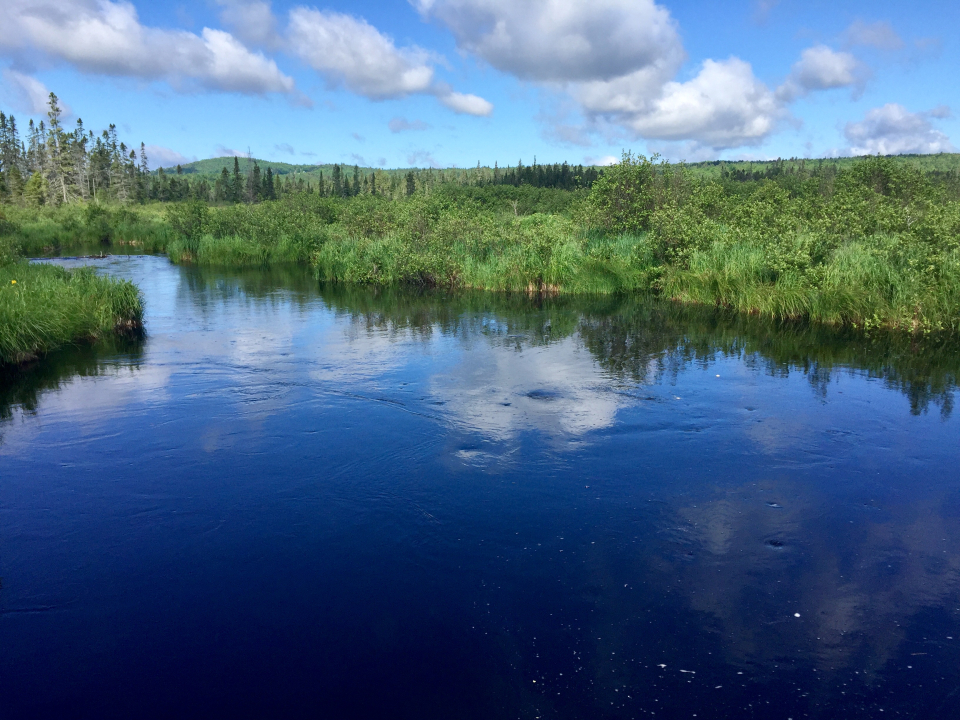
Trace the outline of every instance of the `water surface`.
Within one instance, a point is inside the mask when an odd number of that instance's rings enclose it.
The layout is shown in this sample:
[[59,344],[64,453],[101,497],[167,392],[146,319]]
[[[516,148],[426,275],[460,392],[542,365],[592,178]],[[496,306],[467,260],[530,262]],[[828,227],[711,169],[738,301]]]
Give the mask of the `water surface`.
[[142,342],[64,350],[33,369],[0,377],[0,696],[7,717],[164,717],[617,718],[664,717],[802,718],[950,717],[960,713],[960,434],[953,406],[960,353],[948,342],[780,326],[633,299],[549,299],[319,287],[299,269],[235,273],[175,267],[159,257],[117,257],[89,263],[137,282],[145,293],[147,336]]

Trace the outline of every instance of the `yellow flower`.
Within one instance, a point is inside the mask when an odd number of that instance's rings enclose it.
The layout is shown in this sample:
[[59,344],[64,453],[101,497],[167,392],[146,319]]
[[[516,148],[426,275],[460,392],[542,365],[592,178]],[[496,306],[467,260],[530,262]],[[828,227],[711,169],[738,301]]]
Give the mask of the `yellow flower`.
[[17,284],[17,281],[15,280],[11,280],[11,284]]

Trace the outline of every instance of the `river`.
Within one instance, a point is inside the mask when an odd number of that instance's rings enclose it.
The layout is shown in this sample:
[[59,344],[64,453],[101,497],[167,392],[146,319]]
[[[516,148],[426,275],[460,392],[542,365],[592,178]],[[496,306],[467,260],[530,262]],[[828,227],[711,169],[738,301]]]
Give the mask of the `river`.
[[948,341],[781,325],[639,299],[574,299],[321,287],[302,270],[232,272],[173,266],[164,257],[116,256],[87,263],[136,282],[144,292],[146,338],[60,351],[33,368],[0,377],[0,694],[4,717],[643,718],[851,718],[960,716],[960,424],[954,409],[960,350]]

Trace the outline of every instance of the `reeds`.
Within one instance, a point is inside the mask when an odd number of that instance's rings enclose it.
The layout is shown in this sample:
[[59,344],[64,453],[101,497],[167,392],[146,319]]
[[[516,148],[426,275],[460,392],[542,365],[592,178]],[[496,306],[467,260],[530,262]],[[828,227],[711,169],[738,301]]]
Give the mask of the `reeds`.
[[0,267],[0,364],[18,364],[70,343],[92,341],[112,333],[137,332],[141,327],[143,310],[140,292],[132,282],[99,276],[90,269],[84,268],[71,271],[53,265],[17,262]]

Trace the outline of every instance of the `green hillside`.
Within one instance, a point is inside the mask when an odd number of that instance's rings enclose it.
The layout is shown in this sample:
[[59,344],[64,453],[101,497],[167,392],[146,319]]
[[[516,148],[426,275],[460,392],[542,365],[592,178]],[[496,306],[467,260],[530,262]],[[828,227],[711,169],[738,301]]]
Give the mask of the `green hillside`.
[[[321,171],[326,176],[331,176],[335,164],[293,164],[256,158],[238,157],[240,171],[246,175],[253,169],[255,163],[264,171],[268,168],[272,169],[275,175],[288,175],[293,174],[318,175]],[[234,166],[234,156],[228,156],[197,161],[186,164],[180,166],[184,174],[214,177],[219,176],[224,168],[232,173]],[[379,171],[389,174],[406,172],[412,168],[387,169],[359,166],[360,171],[367,175],[375,171]],[[344,162],[341,167],[351,175],[354,166]],[[175,167],[164,168],[165,172],[175,171]]]
[[[732,174],[744,174],[756,176],[766,176],[779,170],[783,172],[796,171],[802,168],[811,170],[821,165],[831,166],[837,170],[848,169],[862,157],[843,157],[841,158],[809,159],[795,158],[767,161],[709,161],[690,164],[687,166],[700,176],[710,178],[720,178],[725,171]],[[896,161],[910,165],[928,173],[947,173],[960,171],[960,153],[939,153],[941,154],[921,155],[916,154],[889,156]]]
[[[854,157],[811,159],[794,158],[779,160],[747,161],[708,161],[688,164],[689,168],[702,177],[719,179],[724,172],[741,175],[766,176],[777,172],[778,165],[781,172],[797,171],[803,167],[809,170],[821,164],[831,166],[837,170],[851,167],[858,159]],[[262,159],[238,157],[240,169],[245,175],[251,171],[256,162],[264,172],[269,166],[276,175],[302,174],[308,176],[317,176],[321,171],[326,178],[332,175],[334,165],[330,163],[318,164],[294,164]],[[960,172],[960,153],[941,153],[930,155],[904,155],[892,156],[895,160],[914,166],[925,172],[941,173]],[[180,166],[184,174],[213,177],[219,176],[224,168],[232,173],[234,165],[234,157],[228,156],[197,161]],[[378,171],[389,175],[405,173],[418,168],[397,168],[387,169],[360,166],[360,171],[365,175]],[[446,168],[447,171],[468,172],[476,168]],[[340,166],[352,174],[353,166],[345,163]],[[490,166],[480,168],[485,174],[493,170]],[[166,173],[176,168],[165,168]]]

